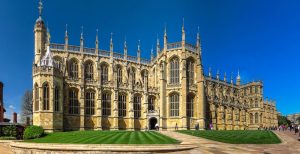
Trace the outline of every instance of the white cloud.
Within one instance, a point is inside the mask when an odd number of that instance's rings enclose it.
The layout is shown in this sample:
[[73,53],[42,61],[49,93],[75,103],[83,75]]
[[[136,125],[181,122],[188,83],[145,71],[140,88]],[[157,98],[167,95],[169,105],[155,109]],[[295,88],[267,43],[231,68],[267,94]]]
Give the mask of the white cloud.
[[12,110],[16,109],[13,105],[9,105],[9,108]]

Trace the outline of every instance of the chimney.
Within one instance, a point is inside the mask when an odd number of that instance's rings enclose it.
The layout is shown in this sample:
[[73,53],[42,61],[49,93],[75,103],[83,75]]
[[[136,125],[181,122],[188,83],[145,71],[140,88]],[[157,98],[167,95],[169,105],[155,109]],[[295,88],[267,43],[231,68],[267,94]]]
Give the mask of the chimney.
[[26,117],[26,125],[29,126],[30,124],[30,117]]
[[13,114],[13,123],[17,123],[17,113],[15,111]]

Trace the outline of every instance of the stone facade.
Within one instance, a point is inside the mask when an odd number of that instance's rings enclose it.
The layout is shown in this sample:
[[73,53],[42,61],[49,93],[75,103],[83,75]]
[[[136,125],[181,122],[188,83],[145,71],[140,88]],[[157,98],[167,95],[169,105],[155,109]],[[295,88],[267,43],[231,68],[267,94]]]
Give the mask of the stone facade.
[[300,117],[300,113],[294,113],[296,114],[291,114],[287,115],[287,119],[291,121],[292,123],[296,124],[300,124],[298,120],[296,120]]
[[114,52],[112,37],[110,41],[110,51],[100,50],[98,43],[98,37],[96,35],[95,48],[85,48],[83,35],[81,33],[80,46],[68,45],[68,33],[66,29],[65,44],[58,44],[50,43],[50,36],[44,24],[40,11],[40,15],[35,24],[34,31],[35,40],[33,74],[33,124],[42,126],[47,131],[82,130],[90,129],[101,130],[139,130],[152,129],[157,122],[162,130],[183,129],[195,129],[196,125],[200,129],[206,129],[211,123],[215,129],[223,130],[242,129],[256,129],[263,126],[277,126],[277,112],[274,104],[263,102],[263,86],[261,81],[244,84],[240,84],[240,76],[237,77],[237,82],[233,84],[233,78],[230,83],[219,79],[219,74],[215,79],[210,75],[204,76],[201,55],[201,49],[199,32],[197,35],[196,46],[185,42],[185,33],[184,26],[182,26],[182,41],[174,43],[168,43],[166,29],[164,33],[163,47],[161,48],[157,39],[156,57],[153,56],[153,51],[151,51],[151,60],[147,60],[140,57],[141,50],[138,44],[137,57],[127,55],[127,49],[126,40],[124,44],[124,54]]

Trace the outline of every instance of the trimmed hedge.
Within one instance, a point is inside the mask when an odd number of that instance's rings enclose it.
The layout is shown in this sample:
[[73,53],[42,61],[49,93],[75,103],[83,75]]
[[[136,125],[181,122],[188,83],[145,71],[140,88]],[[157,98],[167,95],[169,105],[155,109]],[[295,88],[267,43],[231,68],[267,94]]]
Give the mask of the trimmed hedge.
[[30,126],[26,128],[24,132],[23,138],[26,139],[32,139],[41,137],[44,133],[44,129],[40,126]]
[[2,136],[1,138],[0,136],[0,140],[16,140],[16,138],[15,137],[7,136]]
[[9,137],[16,137],[17,133],[16,128],[16,126],[12,125],[10,126],[6,126],[3,128],[3,132],[4,136]]

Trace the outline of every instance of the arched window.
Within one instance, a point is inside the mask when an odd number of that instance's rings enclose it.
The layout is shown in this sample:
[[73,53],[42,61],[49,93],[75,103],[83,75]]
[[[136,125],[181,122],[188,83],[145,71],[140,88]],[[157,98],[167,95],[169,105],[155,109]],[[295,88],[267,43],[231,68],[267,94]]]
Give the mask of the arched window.
[[122,94],[119,94],[118,99],[118,116],[121,117],[125,117],[126,115],[126,95]]
[[111,114],[111,94],[107,93],[103,93],[102,96],[102,115],[105,116],[110,116]]
[[154,111],[155,109],[155,103],[154,105],[155,101],[154,103],[155,98],[153,96],[149,96],[151,97],[148,97],[148,110],[150,111]]
[[78,77],[78,63],[74,60],[73,60],[70,62],[69,73],[70,78],[75,79],[79,78]]
[[61,58],[56,56],[57,57],[52,58],[54,59],[54,67],[60,70],[62,70],[63,66],[63,64]]
[[95,93],[91,91],[87,91],[89,92],[86,92],[85,97],[85,113],[88,115],[94,115],[95,111]]
[[56,86],[55,85],[54,92],[54,109],[55,111],[59,111],[59,88]]
[[170,84],[179,84],[179,62],[178,58],[173,58],[170,62]]
[[187,63],[187,68],[186,66],[187,70],[187,77],[188,85],[195,83],[194,82],[194,62],[191,60],[190,59]]
[[94,75],[93,70],[93,63],[91,62],[89,62],[85,64],[85,79],[90,81],[93,80],[93,73]]
[[194,112],[194,96],[188,95],[187,100],[186,107],[187,113],[187,117],[193,117],[194,113],[193,110]]
[[259,104],[257,100],[255,102],[255,108],[258,108],[259,106]]
[[250,124],[253,124],[253,115],[254,114],[250,113]]
[[141,115],[141,97],[139,96],[134,96],[134,100],[133,104],[134,110],[134,116],[135,118],[139,118]]
[[49,110],[49,86],[47,83],[43,85],[43,110]]
[[101,83],[104,83],[108,81],[108,66],[105,64],[104,63],[101,67]]
[[73,89],[72,88],[69,92],[69,113],[72,114],[79,114],[79,105],[78,98],[78,94],[77,90]]
[[118,84],[122,83],[122,69],[119,65],[117,68],[117,82]]
[[34,88],[34,92],[35,106],[35,111],[38,111],[39,109],[39,88],[37,84],[36,84]]
[[170,116],[179,116],[179,95],[175,93],[173,94],[171,94],[170,97]]
[[258,117],[259,119],[258,114],[259,113],[255,113],[255,122],[257,125],[258,122]]

